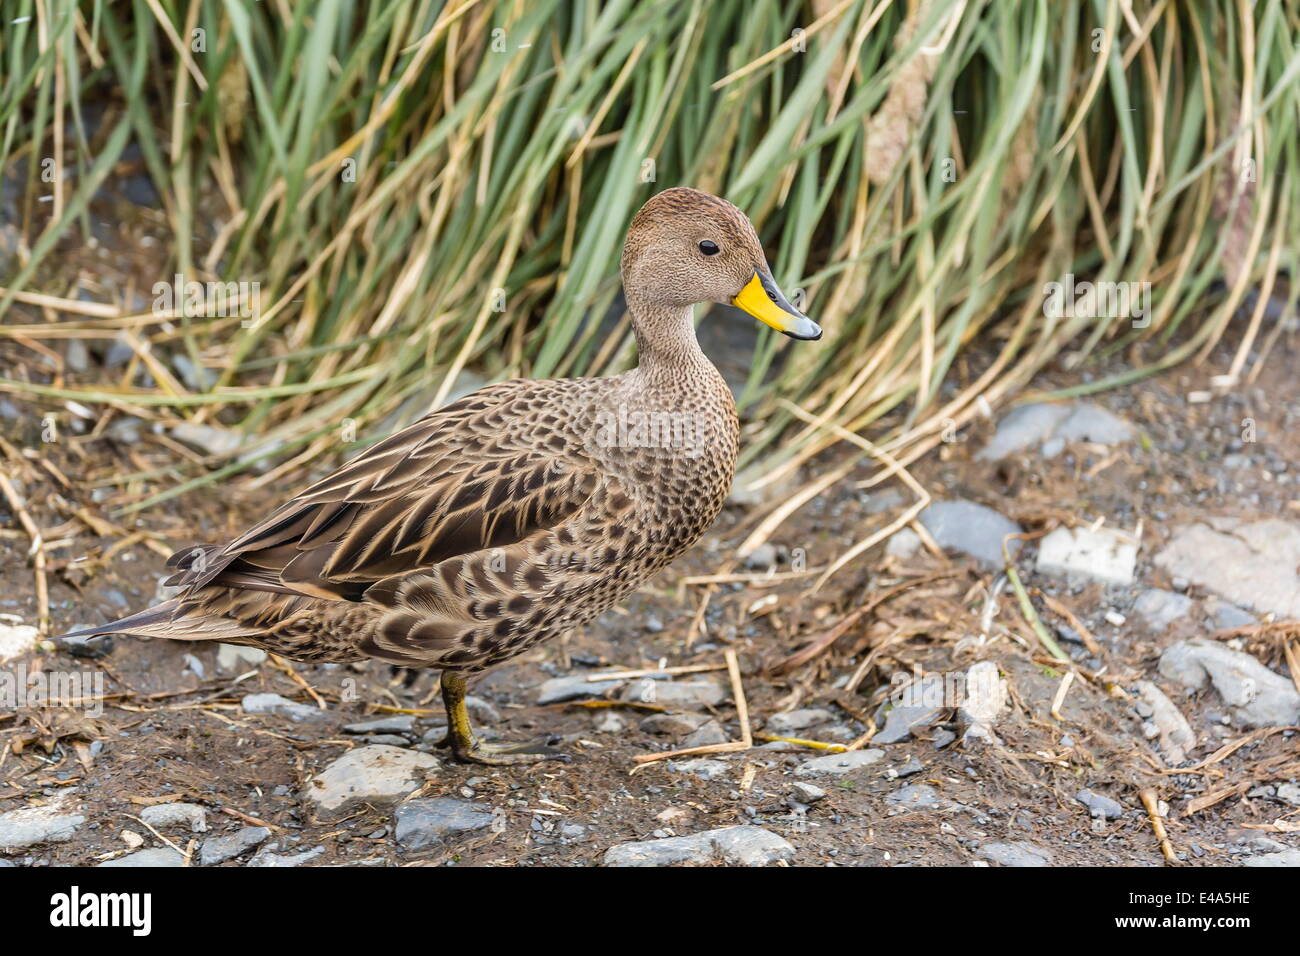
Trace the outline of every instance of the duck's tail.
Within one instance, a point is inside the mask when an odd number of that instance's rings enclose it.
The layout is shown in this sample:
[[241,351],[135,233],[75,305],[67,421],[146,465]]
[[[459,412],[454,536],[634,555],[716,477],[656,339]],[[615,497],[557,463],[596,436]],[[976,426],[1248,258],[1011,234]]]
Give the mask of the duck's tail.
[[99,625],[77,629],[58,636],[54,640],[120,633],[150,636],[159,636],[170,629],[174,615],[181,603],[176,600],[169,600],[157,605],[146,609],[135,614]]

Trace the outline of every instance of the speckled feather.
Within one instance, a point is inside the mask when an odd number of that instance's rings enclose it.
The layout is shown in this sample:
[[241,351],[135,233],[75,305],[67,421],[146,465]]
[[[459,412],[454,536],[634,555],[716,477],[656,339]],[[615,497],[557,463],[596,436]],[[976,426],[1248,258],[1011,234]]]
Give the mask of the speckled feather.
[[[739,434],[734,402],[727,385],[696,344],[690,308],[695,302],[728,302],[766,260],[748,219],[730,203],[681,187],[651,198],[631,223],[621,268],[640,355],[639,368],[607,378],[508,381],[485,387],[431,414],[368,450],[225,545],[187,548],[168,562],[177,572],[166,582],[183,588],[174,600],[115,624],[130,633],[255,645],[297,660],[345,661],[373,657],[409,666],[435,666],[469,674],[479,672],[599,615],[684,551],[713,523],[725,501],[734,476]],[[638,414],[686,424],[673,441],[629,440],[609,424]],[[697,244],[706,237],[724,247],[720,255],[701,257]]]

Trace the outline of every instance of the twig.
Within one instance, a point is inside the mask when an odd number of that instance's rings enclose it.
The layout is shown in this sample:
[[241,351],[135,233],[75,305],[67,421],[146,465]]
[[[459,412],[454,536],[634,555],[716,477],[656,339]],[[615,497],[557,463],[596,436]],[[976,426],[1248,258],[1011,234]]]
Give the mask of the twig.
[[49,599],[46,575],[46,560],[43,537],[5,471],[0,468],[0,489],[31,540],[30,554],[33,560],[38,611],[37,626],[42,635],[48,634],[50,622],[49,611]]
[[634,758],[634,762],[639,765],[670,758],[690,755],[731,752],[750,749],[753,745],[753,736],[750,724],[747,701],[744,691],[735,650],[728,647],[724,652],[730,677],[734,701],[741,732],[741,740],[641,755]]
[[327,710],[327,703],[316,690],[292,668],[290,664],[276,654],[269,654],[270,659],[275,666],[283,671],[296,683],[305,690],[307,694],[313,698],[321,710]]
[[1071,663],[1069,658],[1047,631],[1033,606],[1016,569],[1008,558],[1005,568],[1008,580],[1016,593],[1022,613],[1026,621],[1053,658],[1063,663]]
[[718,671],[726,669],[726,663],[720,664],[708,664],[686,665],[668,667],[620,671],[609,673],[592,673],[585,678],[586,682],[594,682],[631,679],[661,674],[670,675]]
[[1176,864],[1178,860],[1165,829],[1159,809],[1157,796],[1153,789],[1148,788],[1140,791],[1139,796],[1147,812],[1149,821],[1156,837],[1159,841],[1162,853],[1167,861]]

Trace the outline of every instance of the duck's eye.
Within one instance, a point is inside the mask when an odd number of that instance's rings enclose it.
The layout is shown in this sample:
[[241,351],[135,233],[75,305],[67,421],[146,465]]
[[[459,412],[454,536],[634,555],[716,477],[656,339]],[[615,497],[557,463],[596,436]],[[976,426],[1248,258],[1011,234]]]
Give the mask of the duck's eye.
[[699,243],[699,248],[702,253],[707,256],[716,255],[720,250],[716,243],[708,240],[704,240]]

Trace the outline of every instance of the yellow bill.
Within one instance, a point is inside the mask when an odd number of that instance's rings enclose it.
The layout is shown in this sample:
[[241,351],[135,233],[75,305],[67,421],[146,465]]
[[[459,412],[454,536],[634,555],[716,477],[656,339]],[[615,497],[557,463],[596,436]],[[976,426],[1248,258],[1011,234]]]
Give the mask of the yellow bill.
[[815,340],[821,337],[822,331],[818,325],[790,304],[770,276],[757,272],[732,301],[733,305],[743,310],[768,326],[793,338],[801,340]]

